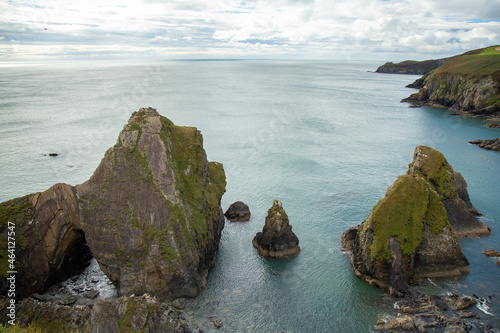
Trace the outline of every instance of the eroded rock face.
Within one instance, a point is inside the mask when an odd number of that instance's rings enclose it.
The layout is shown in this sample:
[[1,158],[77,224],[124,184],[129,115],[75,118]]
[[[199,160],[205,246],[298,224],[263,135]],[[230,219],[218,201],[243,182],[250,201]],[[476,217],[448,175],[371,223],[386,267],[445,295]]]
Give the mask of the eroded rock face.
[[102,269],[116,286],[120,295],[140,294],[147,293],[165,299],[181,297],[194,297],[205,287],[208,270],[214,262],[224,221],[220,200],[225,190],[225,175],[221,164],[207,161],[200,132],[196,128],[176,126],[166,118],[159,115],[155,109],[147,108],[134,113],[122,131],[115,146],[108,150],[92,177],[83,184],[76,186],[81,214],[81,223],[91,249]]
[[249,221],[251,216],[251,214],[248,206],[244,203],[240,201],[237,201],[230,205],[224,215],[232,222],[238,222]]
[[[409,284],[426,277],[445,277],[461,275],[469,272],[469,264],[462,252],[454,228],[455,224],[463,235],[477,235],[479,230],[489,230],[472,216],[477,213],[470,203],[463,177],[452,169],[440,152],[427,147],[418,146],[415,151],[415,155],[407,174],[401,176],[391,185],[383,199],[379,201],[365,221],[360,225],[343,233],[342,242],[344,248],[351,251],[351,263],[357,276],[395,296],[400,296],[410,293]],[[463,217],[465,213],[476,222],[470,222]]]
[[[16,235],[16,287],[18,299],[37,293],[42,293],[51,285],[81,271],[94,254],[101,268],[115,285],[121,295],[149,293],[163,300],[180,297],[194,297],[205,287],[208,270],[214,262],[224,221],[220,200],[225,190],[225,174],[221,164],[207,161],[200,132],[196,128],[176,126],[149,107],[134,113],[120,134],[117,144],[108,151],[91,178],[83,184],[74,187],[60,183],[46,191],[16,199],[0,204],[0,275],[9,271],[7,237],[10,225]],[[1,295],[7,295],[9,282],[4,276],[0,279]]]
[[262,256],[276,258],[285,258],[291,255],[294,255],[300,252],[299,241],[296,235],[292,231],[292,227],[289,223],[288,217],[280,201],[274,200],[273,206],[268,211],[265,224],[262,232],[257,233],[252,242]]
[[[0,204],[1,215],[0,220],[2,274],[12,270],[16,271],[17,298],[21,299],[33,293],[45,291],[50,285],[64,280],[71,276],[80,272],[88,263],[92,256],[88,248],[84,234],[81,228],[77,201],[75,192],[72,186],[65,184],[57,184],[46,191],[11,200]],[[9,269],[7,235],[11,224],[15,223],[16,255],[16,262],[13,269]],[[6,278],[2,278],[0,281],[2,296],[7,294]]]

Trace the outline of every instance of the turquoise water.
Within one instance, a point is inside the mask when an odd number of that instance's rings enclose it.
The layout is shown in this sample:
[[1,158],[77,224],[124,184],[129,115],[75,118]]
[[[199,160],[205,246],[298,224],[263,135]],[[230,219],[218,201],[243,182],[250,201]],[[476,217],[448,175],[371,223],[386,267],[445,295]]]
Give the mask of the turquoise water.
[[[489,315],[482,315],[499,328],[500,300],[500,267],[480,252],[488,248],[500,249],[500,153],[483,150],[468,144],[467,140],[497,138],[500,130],[485,128],[482,120],[451,116],[444,110],[412,109],[399,101],[414,91],[404,87],[418,76],[372,74],[379,64],[364,62],[190,61],[149,64],[118,64],[98,63],[0,67],[0,201],[46,189],[58,181],[77,185],[89,178],[107,149],[115,143],[119,132],[133,111],[150,105],[177,124],[195,126],[202,131],[208,158],[224,163],[228,184],[222,203],[224,210],[234,201],[241,200],[250,206],[253,218],[247,223],[226,223],[216,263],[209,275],[207,289],[196,298],[194,315],[206,332],[216,331],[208,318],[215,315],[225,321],[219,332],[369,332],[379,316],[392,312],[394,300],[354,276],[347,254],[341,252],[340,237],[343,231],[362,222],[398,175],[405,173],[416,145],[424,144],[440,150],[467,181],[472,202],[481,213],[486,224],[493,226],[493,236],[460,241],[464,252],[471,263],[471,273],[463,278],[434,281],[439,286],[426,286],[441,294],[450,291],[483,297],[491,295]],[[302,248],[298,256],[284,261],[263,259],[250,244],[253,236],[262,229],[266,214],[274,199],[281,200]],[[44,155],[53,152],[61,154],[56,159]]]

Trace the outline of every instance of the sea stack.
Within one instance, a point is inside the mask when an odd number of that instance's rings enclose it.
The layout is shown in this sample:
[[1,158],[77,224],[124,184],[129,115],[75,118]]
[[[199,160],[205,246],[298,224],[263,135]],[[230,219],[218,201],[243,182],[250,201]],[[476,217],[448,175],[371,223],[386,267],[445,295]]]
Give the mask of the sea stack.
[[362,224],[346,231],[341,238],[344,249],[351,251],[351,263],[357,276],[395,296],[401,296],[411,293],[410,284],[423,278],[445,277],[458,276],[470,272],[469,263],[462,252],[456,234],[463,236],[471,235],[475,236],[489,233],[489,228],[474,218],[477,212],[470,202],[463,177],[451,167],[441,153],[429,147],[419,146],[415,149],[414,159],[405,175],[399,176],[389,188],[384,198],[377,203],[370,214]]
[[268,214],[265,221],[265,225],[262,232],[258,232],[254,238],[252,243],[262,256],[274,258],[286,258],[289,256],[298,254],[300,252],[299,241],[296,235],[292,231],[292,227],[289,223],[288,215],[286,213],[279,200],[274,200],[273,205],[268,211]]
[[11,230],[16,230],[17,244],[16,260],[18,299],[37,293],[42,293],[51,285],[77,273],[93,255],[103,271],[117,288],[120,296],[149,294],[162,300],[196,296],[206,285],[207,274],[214,261],[225,221],[220,203],[226,184],[222,163],[208,162],[204,148],[202,135],[196,128],[177,126],[152,108],[143,108],[133,114],[121,132],[115,145],[109,149],[91,178],[83,184],[72,186],[58,183],[46,191],[11,200],[0,204],[0,266],[3,270],[0,281],[0,296],[6,296],[9,281],[2,275],[8,271],[7,233]]

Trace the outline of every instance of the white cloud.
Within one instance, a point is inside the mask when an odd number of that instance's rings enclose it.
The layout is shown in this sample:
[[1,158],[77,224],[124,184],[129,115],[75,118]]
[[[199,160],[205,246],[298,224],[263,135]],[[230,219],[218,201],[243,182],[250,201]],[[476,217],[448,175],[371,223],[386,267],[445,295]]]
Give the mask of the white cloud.
[[[72,50],[77,54],[107,54],[129,56],[132,51],[140,55],[164,57],[170,55],[230,57],[234,55],[253,56],[270,56],[346,58],[361,54],[367,59],[375,53],[391,55],[401,53],[400,57],[415,56],[422,58],[452,54],[497,43],[500,38],[500,3],[488,0],[424,0],[418,1],[400,0],[341,0],[337,1],[325,0],[250,0],[246,1],[226,0],[113,0],[104,2],[93,0],[83,2],[74,0],[24,1],[14,0],[0,3],[0,50],[1,58],[42,57],[70,57]],[[23,53],[11,50],[13,42]]]

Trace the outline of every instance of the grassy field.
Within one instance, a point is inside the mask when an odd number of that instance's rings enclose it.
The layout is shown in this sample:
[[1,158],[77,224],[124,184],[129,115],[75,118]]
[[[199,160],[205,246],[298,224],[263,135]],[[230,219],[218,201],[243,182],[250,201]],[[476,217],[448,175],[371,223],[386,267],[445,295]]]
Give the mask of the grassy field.
[[487,48],[474,51],[468,52],[452,60],[435,70],[432,74],[451,73],[467,75],[473,77],[483,77],[488,75],[492,75],[495,81],[500,81],[500,46],[492,46]]

